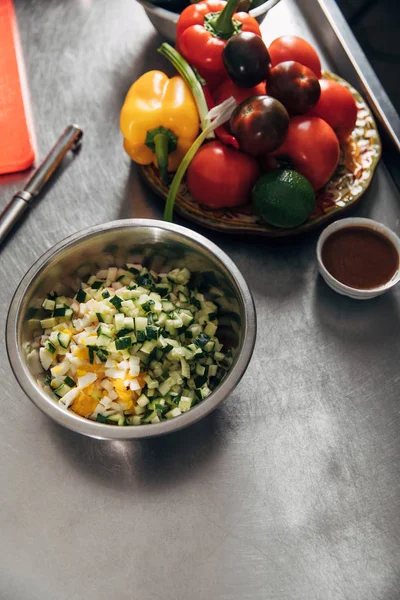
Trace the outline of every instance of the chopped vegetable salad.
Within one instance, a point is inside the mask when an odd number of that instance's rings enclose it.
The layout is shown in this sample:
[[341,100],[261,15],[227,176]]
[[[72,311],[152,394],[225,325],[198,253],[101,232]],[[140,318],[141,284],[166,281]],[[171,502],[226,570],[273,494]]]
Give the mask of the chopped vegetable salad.
[[100,271],[83,283],[73,298],[49,294],[41,306],[49,315],[40,321],[41,329],[39,356],[42,367],[47,372],[46,383],[62,407],[92,420],[122,426],[155,423],[181,415],[208,396],[217,385],[232,362],[231,351],[222,352],[222,345],[216,335],[218,324],[218,306],[208,299],[191,284],[191,273],[187,268],[175,269],[166,274],[159,274],[135,264],[127,264],[125,269],[113,267]]

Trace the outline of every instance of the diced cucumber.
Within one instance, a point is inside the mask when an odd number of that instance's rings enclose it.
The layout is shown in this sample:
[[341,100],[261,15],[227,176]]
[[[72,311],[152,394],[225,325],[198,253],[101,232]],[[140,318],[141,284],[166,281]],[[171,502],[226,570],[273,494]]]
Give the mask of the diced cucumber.
[[185,359],[183,358],[180,359],[181,365],[181,369],[182,377],[189,379],[190,377],[190,369],[189,365]]
[[145,394],[141,394],[137,401],[137,405],[143,408],[144,407],[148,404],[149,404],[149,400],[147,396]]
[[56,348],[53,344],[52,342],[48,341],[45,344],[45,349],[52,355],[56,353]]
[[205,367],[199,363],[196,364],[196,368],[195,370],[197,375],[202,376],[204,375],[205,371]]
[[143,344],[140,351],[146,354],[150,354],[152,352],[156,345],[156,341],[152,341],[147,341]]
[[180,408],[176,407],[166,413],[165,416],[167,419],[171,419],[176,417],[182,414]]
[[216,325],[213,323],[209,322],[205,328],[203,332],[211,337],[213,337],[214,336],[217,330],[217,325]]
[[67,333],[61,333],[61,331],[58,335],[58,339],[60,346],[64,348],[68,348],[70,344],[71,338],[71,334]]
[[50,367],[53,361],[53,354],[49,352],[43,346],[39,351],[39,358],[42,366],[45,371],[47,371]]
[[45,310],[52,311],[55,309],[55,301],[47,298],[43,301],[42,306]]
[[192,398],[184,396],[181,396],[178,406],[179,409],[182,413],[190,410],[192,403]]
[[208,341],[204,347],[204,350],[209,353],[213,351],[215,346],[215,342],[211,340],[209,342]]
[[56,326],[57,324],[57,319],[53,317],[52,318],[48,318],[40,320],[40,325],[42,328],[43,329],[50,329]]
[[152,421],[156,416],[158,419],[157,411],[155,410],[151,411],[148,411],[142,419],[143,424],[144,423],[148,423]]
[[165,313],[169,313],[175,310],[175,306],[172,302],[168,301],[163,301],[162,304],[162,309]]
[[71,389],[71,387],[64,383],[63,383],[55,389],[54,392],[58,397],[62,397],[66,395]]
[[136,331],[145,331],[148,324],[148,321],[146,317],[135,317],[135,327]]
[[102,334],[97,337],[96,344],[98,346],[104,347],[108,347],[112,340],[110,337],[103,334]]

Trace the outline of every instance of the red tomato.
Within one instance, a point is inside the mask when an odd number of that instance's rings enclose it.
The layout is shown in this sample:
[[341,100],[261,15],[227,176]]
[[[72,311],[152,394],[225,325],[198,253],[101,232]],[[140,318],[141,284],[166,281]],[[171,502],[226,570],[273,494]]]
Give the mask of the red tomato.
[[357,107],[354,99],[350,91],[345,87],[339,83],[331,80],[321,79],[320,81],[321,93],[319,101],[316,105],[308,114],[322,118],[333,128],[340,142],[344,141],[349,137],[355,126],[357,118]]
[[272,42],[268,49],[273,67],[282,62],[289,61],[296,61],[312,70],[319,79],[321,76],[321,64],[318,55],[312,46],[306,41],[299,37],[291,35],[285,35],[278,38]]
[[212,141],[202,146],[195,156],[190,165],[187,172],[186,180],[189,191],[192,196],[198,203],[213,209],[238,206],[249,202],[252,188],[259,176],[259,165],[255,159],[217,141]]
[[278,158],[282,158],[287,165],[288,159],[294,169],[309,180],[315,190],[319,190],[329,181],[338,165],[340,154],[340,146],[336,135],[331,127],[323,120],[317,117],[299,116],[291,119],[287,136],[283,144],[276,150],[272,154]]
[[215,105],[222,103],[223,101],[232,96],[238,104],[252,96],[262,95],[266,95],[266,86],[264,82],[250,88],[243,88],[236,85],[229,78],[221,83],[213,93],[213,97]]
[[268,84],[269,94],[281,102],[290,114],[297,115],[306,113],[317,104],[320,94],[320,86],[319,81],[312,70],[305,66],[295,61],[285,61],[272,68],[268,76]]

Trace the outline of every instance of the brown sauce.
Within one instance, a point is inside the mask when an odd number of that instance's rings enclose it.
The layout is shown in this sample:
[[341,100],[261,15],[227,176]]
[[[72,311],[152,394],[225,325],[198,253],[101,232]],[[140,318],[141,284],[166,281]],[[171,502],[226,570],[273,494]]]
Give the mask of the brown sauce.
[[379,287],[389,282],[399,267],[399,255],[396,248],[385,235],[369,227],[361,226],[349,226],[335,232],[328,237],[324,243],[321,252],[322,262],[331,275],[343,284],[356,289],[371,289]]

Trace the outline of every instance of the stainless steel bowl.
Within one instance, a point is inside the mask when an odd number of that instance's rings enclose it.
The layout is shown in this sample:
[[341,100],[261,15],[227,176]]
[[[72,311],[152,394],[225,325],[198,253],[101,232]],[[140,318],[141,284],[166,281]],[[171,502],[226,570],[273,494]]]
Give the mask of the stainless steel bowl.
[[[176,26],[180,15],[177,13],[161,7],[147,0],[137,0],[143,7],[148,18],[158,32],[170,42],[175,43],[176,39]],[[275,6],[281,0],[267,0],[255,8],[249,11],[249,14],[255,18],[261,24],[269,10]]]
[[[252,295],[243,277],[235,265],[225,253],[204,237],[186,228],[156,220],[126,219],[88,228],[65,239],[44,254],[25,275],[17,289],[11,303],[7,319],[6,334],[7,351],[13,371],[21,387],[36,406],[58,423],[74,431],[99,439],[131,439],[157,436],[178,430],[197,421],[209,413],[232,392],[244,374],[253,352],[256,334],[256,318]],[[32,309],[38,308],[46,294],[55,290],[59,293],[73,294],[82,279],[98,270],[113,265],[122,266],[127,262],[140,263],[157,271],[186,266],[195,274],[203,284],[217,285],[224,293],[224,308],[221,313],[218,335],[228,338],[234,350],[234,359],[230,370],[212,394],[188,412],[170,421],[164,421],[158,424],[119,427],[90,421],[60,407],[44,389],[44,374],[38,359],[38,351],[33,345],[35,322],[31,317]]]

